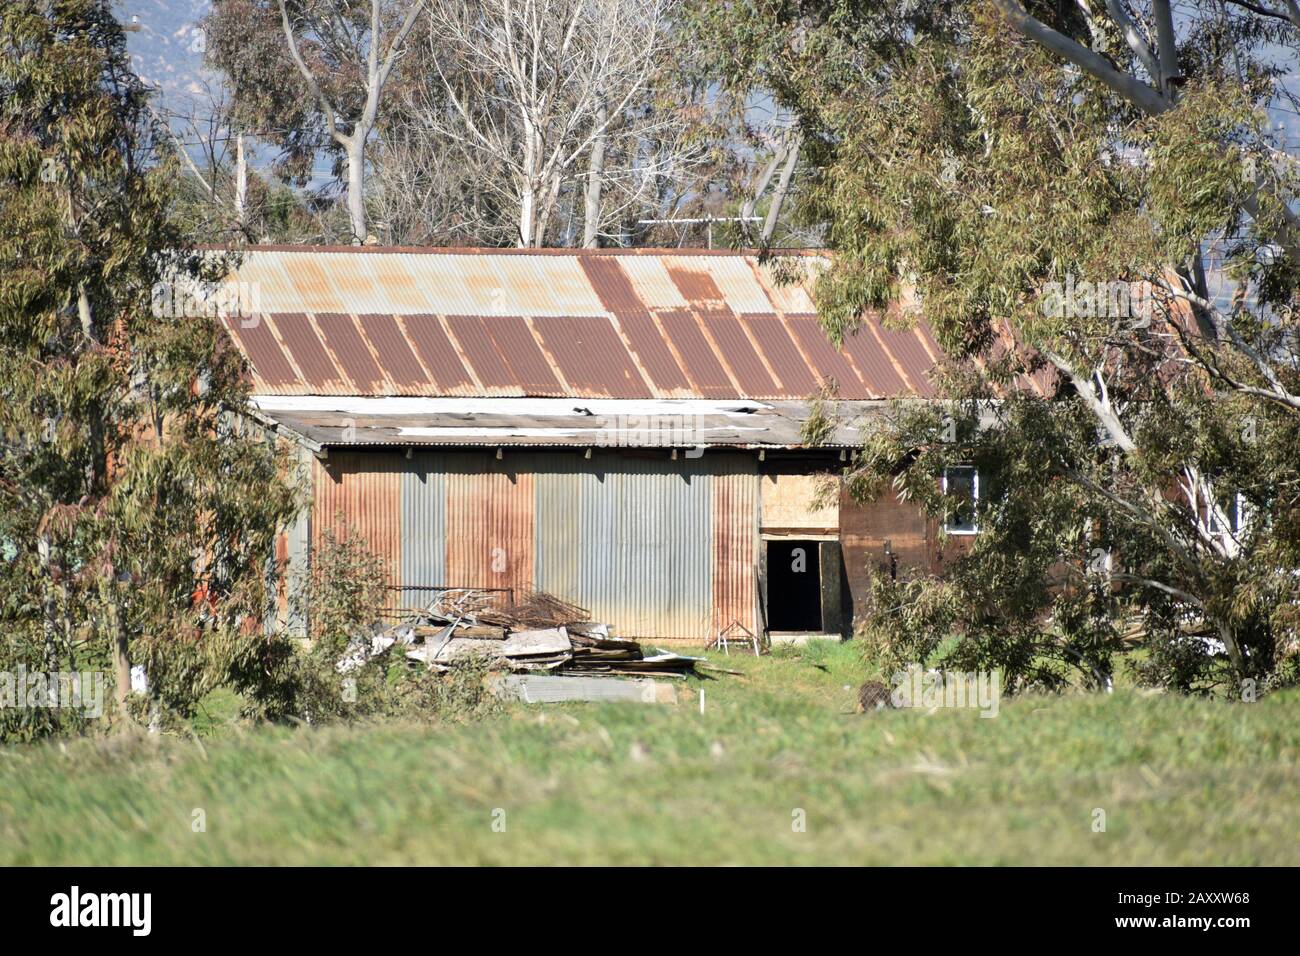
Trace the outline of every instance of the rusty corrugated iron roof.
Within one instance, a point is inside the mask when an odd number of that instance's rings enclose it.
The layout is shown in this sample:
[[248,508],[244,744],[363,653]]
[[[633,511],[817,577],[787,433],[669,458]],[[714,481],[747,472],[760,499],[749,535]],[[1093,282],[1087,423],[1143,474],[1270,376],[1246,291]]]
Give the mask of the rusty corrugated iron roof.
[[750,255],[720,250],[499,250],[260,246],[244,251],[235,275],[256,313],[224,320],[253,369],[255,394],[295,395],[454,396],[617,398],[803,399],[833,380],[840,398],[851,400],[934,395],[929,375],[940,355],[924,323],[908,330],[886,329],[873,316],[838,349],[830,343],[818,324],[810,288],[825,260],[814,254],[791,254],[804,267],[805,283],[778,285],[771,266]]

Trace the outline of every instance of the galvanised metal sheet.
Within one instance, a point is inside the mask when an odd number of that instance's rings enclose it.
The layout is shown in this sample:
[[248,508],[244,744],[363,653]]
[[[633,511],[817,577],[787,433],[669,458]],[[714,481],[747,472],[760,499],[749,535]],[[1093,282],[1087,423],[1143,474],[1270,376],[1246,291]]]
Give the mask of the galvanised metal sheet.
[[528,466],[528,457],[507,451],[501,461],[489,452],[446,453],[445,585],[457,587],[524,588],[533,582],[534,536],[534,475]]
[[757,573],[759,538],[759,481],[756,461],[751,456],[719,455],[712,464],[714,469],[712,505],[712,604],[711,637],[734,622],[740,624],[753,633],[757,633]]
[[[785,398],[806,394],[807,381],[835,378],[847,400],[897,394],[897,377],[918,394],[931,394],[925,374],[939,357],[931,335],[921,322],[915,331],[879,333],[881,355],[862,351],[866,338],[855,339],[856,357],[829,345],[806,287],[778,284],[772,267],[749,255],[703,250],[386,250],[367,247],[255,248],[244,253],[236,275],[256,309],[270,315],[263,328],[232,328],[232,336],[253,367],[256,394],[566,396],[577,398]],[[746,318],[775,314],[798,347]],[[825,261],[816,255],[784,256],[803,267],[807,287]]]
[[479,390],[437,315],[429,314],[413,314],[399,317],[399,322],[406,332],[414,350],[431,376],[434,387],[432,394],[453,395],[476,394]]
[[880,339],[878,326],[866,325],[845,335],[843,341],[844,350],[852,357],[873,397],[880,398],[905,394],[909,390]]
[[750,314],[743,317],[744,321],[780,380],[782,393],[789,397],[807,398],[817,392],[819,381],[801,354],[778,316],[771,314]]
[[301,313],[277,313],[269,317],[290,355],[306,380],[314,390],[323,391],[346,383],[352,388],[352,383],[347,380],[330,357],[308,315]]
[[707,641],[712,613],[711,526],[715,466],[724,456],[672,460],[664,456],[637,458],[610,452],[597,452],[592,459],[557,454],[537,456],[537,585],[588,608],[598,620],[609,621],[625,637]]
[[[421,452],[412,455],[402,473],[400,486],[402,542],[402,558],[401,585],[429,587],[445,585],[446,581],[446,454]],[[420,598],[431,599],[433,595],[427,591],[412,591],[403,593],[403,600],[409,607],[421,603]]]
[[[338,451],[331,454],[325,462],[314,460],[311,538],[313,555],[320,554],[326,530],[340,541],[358,537],[364,541],[368,550],[383,560],[388,585],[393,586],[400,584],[402,575],[401,536],[400,480],[407,463],[402,455],[387,453]],[[388,606],[396,607],[397,592],[392,590]]]

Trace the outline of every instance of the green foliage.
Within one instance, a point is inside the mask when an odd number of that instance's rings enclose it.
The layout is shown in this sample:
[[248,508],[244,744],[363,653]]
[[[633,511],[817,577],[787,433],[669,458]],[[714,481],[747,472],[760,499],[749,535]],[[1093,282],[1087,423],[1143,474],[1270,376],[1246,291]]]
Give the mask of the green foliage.
[[[215,319],[157,306],[155,292],[180,278],[209,282],[225,273],[225,261],[191,253],[174,217],[179,161],[148,108],[149,92],[129,68],[123,34],[107,2],[76,0],[54,4],[17,0],[0,11],[0,217],[7,226],[0,240],[0,541],[7,543],[0,571],[0,671],[23,665],[46,672],[94,669],[107,677],[110,701],[126,691],[125,678],[132,661],[147,668],[151,699],[142,708],[182,720],[203,696],[261,648],[268,564],[276,531],[297,509],[290,465],[284,454],[236,416],[246,400],[245,368]],[[28,736],[83,728],[81,717],[4,712],[0,733]]]
[[[979,528],[967,554],[948,563],[946,578],[876,584],[880,613],[869,629],[870,644],[892,662],[907,659],[1004,668],[1011,688],[1106,682],[1127,640],[1142,647],[1136,677],[1157,686],[1239,695],[1246,680],[1261,688],[1294,680],[1300,648],[1300,337],[1295,310],[1299,243],[1283,210],[1296,194],[1296,164],[1266,113],[1285,63],[1275,56],[1279,39],[1293,45],[1293,27],[1246,11],[1196,6],[1178,21],[1178,86],[1156,94],[1162,109],[1144,112],[1110,86],[1011,28],[995,3],[746,2],[700,6],[717,65],[735,86],[770,89],[780,104],[797,112],[809,135],[812,178],[803,195],[805,218],[827,223],[834,265],[815,288],[819,314],[832,339],[855,327],[863,311],[904,301],[923,312],[951,360],[940,379],[952,407],[896,407],[845,474],[851,494],[866,501],[890,486],[942,523],[960,504],[942,493],[938,477],[946,465],[975,463],[981,477]],[[1145,83],[1132,51],[1103,11],[1090,23],[1078,7],[1031,4],[1031,15]],[[1211,242],[1222,251],[1221,272],[1236,283],[1229,306],[1211,301],[1201,252]],[[1144,283],[1151,289],[1145,315],[1123,307]],[[1238,492],[1252,518],[1231,528]]]

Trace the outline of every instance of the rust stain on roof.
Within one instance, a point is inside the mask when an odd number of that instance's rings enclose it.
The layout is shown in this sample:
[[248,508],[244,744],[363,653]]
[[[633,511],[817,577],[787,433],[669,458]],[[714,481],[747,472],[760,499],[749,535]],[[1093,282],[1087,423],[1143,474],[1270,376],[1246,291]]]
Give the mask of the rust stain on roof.
[[723,250],[508,250],[261,246],[245,250],[236,278],[252,287],[260,305],[256,320],[227,319],[229,334],[253,367],[255,394],[669,398],[742,398],[760,400],[803,398],[831,379],[845,400],[935,394],[928,374],[941,355],[924,321],[911,328],[884,327],[873,315],[840,349],[831,345],[816,318],[810,287],[825,258],[801,251],[804,284],[777,284],[772,267],[755,256]]

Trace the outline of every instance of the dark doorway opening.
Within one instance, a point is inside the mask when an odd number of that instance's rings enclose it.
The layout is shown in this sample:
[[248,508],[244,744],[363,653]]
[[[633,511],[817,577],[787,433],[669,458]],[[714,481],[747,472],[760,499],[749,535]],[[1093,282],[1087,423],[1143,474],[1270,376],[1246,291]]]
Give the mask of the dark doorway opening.
[[822,632],[822,592],[819,542],[814,540],[768,540],[766,559],[768,626],[769,631]]

